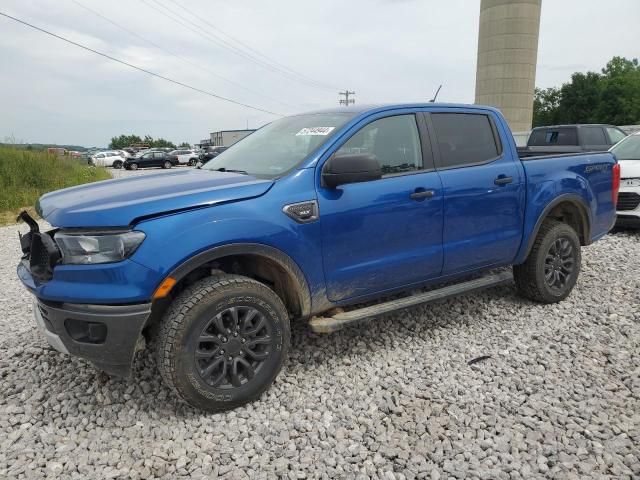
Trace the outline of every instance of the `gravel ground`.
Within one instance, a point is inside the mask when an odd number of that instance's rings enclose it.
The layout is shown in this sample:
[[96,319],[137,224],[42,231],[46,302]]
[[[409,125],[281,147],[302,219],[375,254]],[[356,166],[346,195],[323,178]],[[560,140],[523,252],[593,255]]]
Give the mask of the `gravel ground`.
[[[397,479],[640,478],[640,232],[617,233],[584,250],[582,277],[572,295],[561,304],[545,306],[520,300],[511,285],[391,315],[369,324],[327,336],[312,335],[304,324],[294,325],[290,358],[280,377],[260,401],[228,413],[209,415],[177,402],[160,382],[153,357],[147,352],[139,354],[132,380],[107,379],[84,361],[59,354],[48,347],[32,321],[30,297],[15,277],[14,265],[19,257],[16,226],[0,228],[0,277],[3,287],[0,294],[0,478],[228,478],[364,478]],[[469,367],[466,361],[481,355],[492,356]]]

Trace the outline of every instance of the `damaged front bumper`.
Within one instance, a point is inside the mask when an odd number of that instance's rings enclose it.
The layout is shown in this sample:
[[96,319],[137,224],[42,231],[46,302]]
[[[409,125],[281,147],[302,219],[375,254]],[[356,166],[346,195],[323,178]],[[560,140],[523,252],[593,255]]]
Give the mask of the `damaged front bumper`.
[[119,306],[75,304],[47,302],[34,298],[34,314],[36,322],[50,345],[58,351],[88,360],[98,368],[112,375],[124,377],[129,376],[134,355],[139,342],[142,338],[141,333],[151,313],[151,303]]

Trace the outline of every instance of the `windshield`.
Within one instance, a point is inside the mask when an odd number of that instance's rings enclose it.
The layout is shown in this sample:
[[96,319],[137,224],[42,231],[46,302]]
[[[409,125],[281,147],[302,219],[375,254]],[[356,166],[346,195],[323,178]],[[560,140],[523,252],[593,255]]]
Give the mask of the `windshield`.
[[234,171],[244,173],[261,178],[277,178],[288,172],[299,164],[329,138],[355,114],[348,113],[327,113],[325,114],[311,114],[288,117],[272,122],[248,136],[207,163],[201,168],[209,170]]
[[623,140],[612,148],[610,152],[614,153],[618,160],[640,160],[640,135],[632,135]]

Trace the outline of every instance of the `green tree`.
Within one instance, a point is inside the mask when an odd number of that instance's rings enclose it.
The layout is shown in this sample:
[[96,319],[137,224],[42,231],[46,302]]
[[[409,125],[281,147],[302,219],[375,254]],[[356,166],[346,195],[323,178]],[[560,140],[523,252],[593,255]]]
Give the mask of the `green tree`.
[[536,88],[534,95],[533,118],[533,126],[551,125],[557,122],[557,114],[561,96],[560,95],[560,89],[552,87],[551,88],[543,89]]
[[145,135],[143,139],[137,135],[120,135],[120,136],[112,138],[108,148],[115,149],[122,149],[137,143],[147,143],[152,147],[161,148],[165,147],[168,148],[176,148],[173,142],[161,138],[155,139],[149,135]]
[[601,89],[601,75],[594,72],[574,73],[571,78],[571,82],[563,85],[560,90],[560,100],[557,114],[557,118],[560,123],[596,123],[595,112],[600,99]]
[[606,123],[619,125],[640,123],[640,66],[637,58],[631,60],[621,57],[613,57],[600,72],[574,73],[570,82],[563,84],[560,88],[536,89],[534,99],[534,126],[547,125],[557,123]]
[[161,148],[171,148],[175,149],[176,147],[174,143],[170,141],[166,140],[162,138],[157,138],[159,139],[152,140],[150,143],[152,147]]
[[136,135],[120,135],[120,136],[112,138],[108,148],[115,149],[122,149],[130,146],[135,143],[141,143],[142,139]]
[[635,124],[640,122],[640,66],[637,59],[630,60],[620,57],[614,57],[602,71],[604,76],[602,84],[600,101],[596,110],[596,116],[600,122],[621,125]]
[[182,142],[179,146],[179,148],[189,148],[192,146],[187,142]]

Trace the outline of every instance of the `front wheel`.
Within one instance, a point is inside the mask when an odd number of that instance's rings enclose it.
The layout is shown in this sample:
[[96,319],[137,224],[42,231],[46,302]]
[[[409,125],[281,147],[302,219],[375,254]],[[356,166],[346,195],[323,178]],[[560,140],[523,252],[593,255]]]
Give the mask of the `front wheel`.
[[158,366],[163,379],[181,399],[195,407],[214,412],[234,408],[257,399],[272,383],[281,369],[287,355],[290,338],[290,331],[288,314],[280,298],[268,287],[250,278],[234,275],[223,275],[204,279],[190,286],[177,296],[162,320],[158,342]]
[[197,162],[197,159],[193,158],[190,158],[188,162],[188,166],[195,166]]
[[566,224],[553,220],[544,222],[539,231],[527,260],[522,264],[513,266],[514,277],[518,292],[523,296],[532,300],[544,303],[556,303],[566,298],[571,292],[577,281],[581,266],[581,257],[580,242],[577,234],[573,228]]
[[137,163],[132,163],[129,165],[129,169],[132,170],[137,170],[139,167]]
[[170,169],[172,167],[172,163],[169,161],[165,161],[163,164],[162,168],[166,169]]
[[123,165],[123,162],[121,161],[115,161],[112,166],[115,169],[121,169]]

